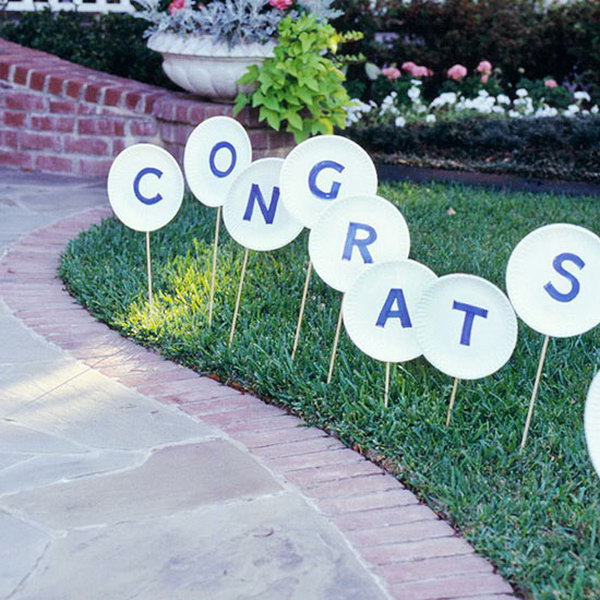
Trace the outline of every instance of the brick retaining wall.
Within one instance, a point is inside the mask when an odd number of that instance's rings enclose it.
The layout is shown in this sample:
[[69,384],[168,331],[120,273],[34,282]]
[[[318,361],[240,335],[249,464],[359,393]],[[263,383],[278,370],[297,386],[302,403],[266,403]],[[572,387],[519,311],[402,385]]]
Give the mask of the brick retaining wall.
[[[231,105],[201,101],[193,96],[110,75],[77,65],[49,54],[27,48],[0,38],[0,164],[24,169],[83,176],[105,176],[114,157],[127,146],[140,142],[149,142],[167,148],[181,164],[185,142],[195,126],[208,117],[219,115],[233,116]],[[237,118],[248,130],[254,150],[254,158],[286,155],[294,141],[290,135],[276,132],[259,125],[254,111],[244,110]]]

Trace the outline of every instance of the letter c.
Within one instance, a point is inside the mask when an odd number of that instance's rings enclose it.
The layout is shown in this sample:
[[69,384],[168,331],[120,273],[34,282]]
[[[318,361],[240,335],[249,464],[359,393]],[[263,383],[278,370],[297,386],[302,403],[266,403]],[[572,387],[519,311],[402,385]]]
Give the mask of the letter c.
[[133,185],[133,190],[136,197],[139,201],[147,205],[153,205],[162,200],[163,196],[159,193],[154,196],[149,198],[143,195],[142,194],[139,189],[140,183],[143,177],[147,175],[155,175],[159,180],[162,176],[163,172],[155,168],[150,167],[140,170],[135,179]]

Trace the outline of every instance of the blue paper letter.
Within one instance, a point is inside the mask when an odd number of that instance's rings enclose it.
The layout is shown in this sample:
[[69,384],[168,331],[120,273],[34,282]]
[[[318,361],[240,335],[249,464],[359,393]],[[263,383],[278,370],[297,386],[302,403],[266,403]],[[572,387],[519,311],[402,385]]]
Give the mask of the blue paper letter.
[[342,165],[333,161],[321,161],[314,166],[310,172],[308,182],[309,180],[309,188],[312,194],[317,197],[326,200],[331,200],[337,198],[341,184],[338,182],[333,182],[331,188],[328,192],[324,191],[318,187],[316,181],[317,177],[321,171],[328,168],[333,169],[339,173],[340,173],[346,168]]
[[163,174],[163,172],[155,168],[149,167],[143,169],[139,172],[135,178],[133,185],[133,190],[136,197],[139,201],[147,205],[151,205],[156,203],[163,199],[162,194],[157,194],[156,196],[149,198],[142,195],[139,189],[141,179],[145,176],[149,174],[154,175],[160,179]]
[[461,334],[460,344],[468,346],[470,345],[472,327],[475,316],[479,316],[487,319],[488,311],[489,310],[468,304],[455,301],[453,303],[453,309],[460,310],[465,312],[465,318]]
[[[209,164],[211,171],[216,177],[221,178],[227,177],[234,169],[237,161],[237,156],[235,148],[230,142],[223,141],[216,144],[212,149],[209,158]],[[215,165],[215,160],[217,152],[225,147],[231,154],[231,164],[226,170],[222,171]]]
[[[372,257],[367,247],[369,245],[376,241],[377,237],[377,234],[374,228],[366,224],[350,222],[348,230],[342,258],[344,260],[351,260],[353,248],[355,245],[359,250],[364,262],[368,264],[373,263]],[[367,232],[367,237],[361,239],[357,239],[356,235],[359,229]]]
[[273,187],[270,205],[267,207],[259,185],[257,184],[252,184],[247,206],[242,220],[250,221],[253,213],[255,201],[257,201],[266,223],[267,224],[272,224],[275,217],[280,193],[279,187],[275,186]]
[[[392,288],[389,293],[375,325],[379,327],[384,327],[389,318],[399,318],[403,328],[410,328],[412,325],[406,304],[404,295],[402,289]],[[395,301],[398,307],[395,311],[391,309]]]
[[570,253],[562,253],[555,257],[553,264],[554,269],[561,275],[568,279],[571,283],[571,287],[570,291],[566,293],[562,293],[557,290],[551,282],[547,283],[544,288],[552,298],[560,302],[566,303],[572,301],[578,294],[580,290],[580,284],[574,275],[565,270],[563,263],[568,261],[574,263],[580,270],[585,266],[585,262],[577,255]]

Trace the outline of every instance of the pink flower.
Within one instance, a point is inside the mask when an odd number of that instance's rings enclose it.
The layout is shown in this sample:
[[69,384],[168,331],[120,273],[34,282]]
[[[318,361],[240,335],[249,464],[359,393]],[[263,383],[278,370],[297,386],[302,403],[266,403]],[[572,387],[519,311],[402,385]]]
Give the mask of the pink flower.
[[397,67],[391,66],[390,67],[386,67],[381,70],[381,73],[391,81],[396,79],[400,77],[401,76],[401,72]]
[[290,7],[293,3],[293,0],[269,0],[269,4],[274,7],[280,10],[285,10]]
[[427,67],[415,65],[415,66],[410,73],[413,77],[426,77],[430,75],[430,71]]
[[413,62],[411,61],[405,61],[401,66],[401,68],[411,74],[412,74],[413,69],[418,66]]
[[483,75],[487,75],[491,74],[492,70],[492,66],[490,62],[486,60],[482,60],[476,68],[477,72],[482,74]]
[[485,74],[481,76],[481,82],[485,84],[486,83],[489,81],[489,75],[487,74]]
[[454,64],[447,72],[448,77],[449,77],[455,81],[458,81],[464,78],[467,74],[467,70],[465,66],[458,64]]
[[168,11],[170,15],[172,15],[176,12],[185,8],[185,0],[172,0],[168,7]]
[[545,81],[545,86],[550,88],[554,88],[558,87],[558,86],[557,82],[553,79],[549,79]]

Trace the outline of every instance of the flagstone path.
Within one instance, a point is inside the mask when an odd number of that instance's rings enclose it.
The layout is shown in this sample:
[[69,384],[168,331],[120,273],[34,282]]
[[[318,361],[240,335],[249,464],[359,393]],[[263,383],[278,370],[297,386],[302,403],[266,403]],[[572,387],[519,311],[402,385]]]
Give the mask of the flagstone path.
[[394,598],[405,600],[507,600],[515,597],[510,586],[452,529],[390,475],[323,432],[273,406],[176,365],[127,340],[94,319],[71,299],[55,275],[58,258],[68,240],[109,214],[103,182],[0,169],[0,473],[0,598],[23,600],[190,600],[374,600]]

